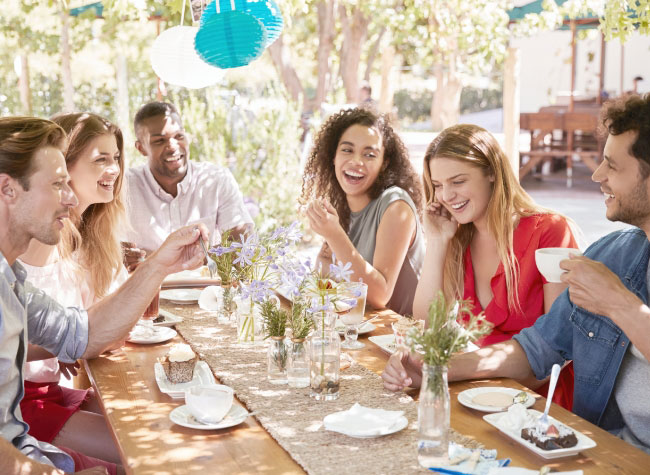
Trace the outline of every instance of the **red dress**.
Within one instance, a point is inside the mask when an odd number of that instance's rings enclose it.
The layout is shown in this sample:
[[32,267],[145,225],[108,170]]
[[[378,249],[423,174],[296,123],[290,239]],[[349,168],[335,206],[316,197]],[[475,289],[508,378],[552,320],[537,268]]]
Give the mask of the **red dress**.
[[[475,315],[484,311],[486,319],[494,324],[494,330],[476,343],[481,347],[511,339],[516,334],[524,328],[532,326],[539,317],[544,314],[544,300],[543,285],[548,282],[538,271],[535,261],[535,249],[553,247],[578,248],[577,244],[565,219],[560,216],[551,214],[540,214],[521,218],[518,225],[513,232],[513,247],[515,257],[519,265],[518,295],[521,311],[513,311],[509,309],[504,267],[500,263],[491,281],[492,299],[484,310],[483,309],[476,294],[474,273],[472,263],[470,246],[467,247],[464,257],[464,299],[471,301]],[[573,368],[571,363],[561,371],[553,401],[571,411],[573,398]],[[538,389],[539,394],[546,395],[548,383]]]

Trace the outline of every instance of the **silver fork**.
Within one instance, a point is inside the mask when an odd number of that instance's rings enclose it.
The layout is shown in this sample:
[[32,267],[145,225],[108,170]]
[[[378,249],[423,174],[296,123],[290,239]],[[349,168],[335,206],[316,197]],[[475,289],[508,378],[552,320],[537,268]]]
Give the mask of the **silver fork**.
[[216,262],[210,258],[205,242],[201,234],[199,234],[199,241],[205,255],[210,276],[213,280],[216,272]]
[[558,364],[554,364],[552,368],[550,380],[545,409],[543,414],[539,416],[535,426],[542,434],[546,433],[549,425],[548,414],[557,382],[560,372],[561,368]]

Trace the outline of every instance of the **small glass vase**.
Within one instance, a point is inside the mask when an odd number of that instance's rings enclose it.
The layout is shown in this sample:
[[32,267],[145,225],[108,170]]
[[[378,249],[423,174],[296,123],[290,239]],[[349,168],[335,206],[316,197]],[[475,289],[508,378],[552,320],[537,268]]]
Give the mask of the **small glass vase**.
[[221,287],[219,298],[218,319],[219,323],[224,323],[224,324],[236,322],[236,309],[235,298],[237,294],[237,288],[230,284],[222,284]]
[[267,376],[268,381],[273,384],[287,384],[288,380],[287,375],[287,364],[289,359],[290,347],[287,343],[284,336],[271,336],[267,353],[268,357]]
[[296,339],[292,338],[291,340],[289,356],[287,368],[288,386],[295,388],[304,388],[309,386],[310,382],[310,374],[308,345],[305,339]]
[[340,360],[340,336],[333,328],[336,318],[336,314],[329,315],[329,311],[316,320],[321,322],[320,326],[317,326],[310,339],[310,384],[311,390],[310,395],[317,400],[334,400],[338,398],[340,385],[339,382]]
[[423,363],[422,374],[422,380],[418,405],[418,462],[424,468],[445,466],[448,461],[448,434],[450,426],[450,400],[446,366],[430,366]]
[[258,305],[249,298],[236,297],[235,299],[237,310],[237,335],[238,343],[246,345],[260,345],[264,344],[264,322],[259,305]]

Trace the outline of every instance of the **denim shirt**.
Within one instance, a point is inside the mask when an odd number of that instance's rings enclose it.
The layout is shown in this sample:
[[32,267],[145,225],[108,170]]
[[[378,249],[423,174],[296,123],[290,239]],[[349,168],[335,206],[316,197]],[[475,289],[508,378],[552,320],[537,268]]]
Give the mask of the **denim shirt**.
[[[628,336],[609,318],[592,313],[571,303],[568,290],[558,297],[547,314],[539,318],[533,326],[523,330],[513,338],[523,347],[535,376],[541,380],[548,376],[554,363],[562,364],[568,360],[573,360],[575,376],[573,412],[606,430],[620,429],[623,425],[622,417],[613,397],[613,390],[623,358],[630,344]],[[589,258],[603,263],[620,278],[623,284],[644,302],[648,304],[647,272],[650,255],[650,244],[644,232],[637,228],[612,233],[602,238],[588,248],[584,255]]]
[[68,472],[74,471],[74,463],[71,457],[52,445],[37,440],[28,434],[28,425],[23,421],[19,404],[24,394],[23,379],[23,368],[26,357],[28,341],[43,347],[65,362],[73,362],[84,354],[88,341],[88,319],[86,311],[73,307],[65,308],[53,300],[46,294],[25,281],[26,272],[18,261],[11,266],[0,252],[0,436],[6,439],[24,454],[41,463],[55,466]]

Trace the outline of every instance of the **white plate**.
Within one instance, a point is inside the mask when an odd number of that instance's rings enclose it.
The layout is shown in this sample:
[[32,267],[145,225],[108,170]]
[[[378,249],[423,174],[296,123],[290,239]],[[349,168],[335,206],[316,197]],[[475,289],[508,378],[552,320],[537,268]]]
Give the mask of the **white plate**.
[[[376,328],[374,324],[367,322],[365,322],[360,325],[358,333],[360,335],[369,333],[375,330]],[[341,320],[337,320],[335,326],[335,330],[342,335],[345,333],[345,324],[342,323]]]
[[355,438],[374,438],[381,437],[398,432],[402,430],[408,426],[408,419],[404,416],[400,416],[392,426],[386,428],[379,433],[371,435],[363,434],[358,434],[349,432],[333,431]]
[[169,289],[160,291],[160,298],[167,300],[173,303],[180,304],[188,304],[197,302],[201,293],[201,291],[197,289]]
[[154,322],[153,325],[155,327],[171,327],[178,323],[182,322],[183,318],[165,310],[159,309],[159,316],[163,316],[164,320],[160,322]]
[[132,332],[129,335],[128,342],[139,344],[152,344],[164,342],[173,338],[178,334],[174,329],[167,327],[154,326],[152,334],[147,336],[140,334]]
[[[499,412],[506,411],[511,404],[506,406],[495,406],[481,405],[473,402],[473,398],[479,394],[488,393],[503,393],[514,397],[522,391],[514,388],[496,387],[478,387],[465,390],[459,393],[457,397],[458,401],[463,405],[469,408],[484,412]],[[529,398],[522,404],[527,408],[531,407],[535,403],[535,399],[531,394],[527,393]]]
[[393,334],[385,334],[383,335],[372,336],[368,337],[368,341],[369,340],[378,346],[384,351],[390,354],[395,353],[396,349],[395,339]]
[[234,403],[227,415],[219,423],[209,424],[200,422],[192,416],[187,405],[180,406],[171,411],[169,416],[172,422],[181,426],[195,429],[206,430],[214,430],[228,428],[242,423],[249,415],[248,411],[241,406]]
[[154,366],[155,378],[160,391],[168,395],[173,398],[184,398],[185,389],[186,390],[193,386],[200,385],[208,385],[215,384],[215,380],[212,372],[206,362],[201,360],[197,362],[194,371],[193,378],[190,382],[173,384],[167,378],[162,365],[157,361]]
[[217,275],[215,278],[210,278],[207,266],[203,266],[193,270],[187,270],[168,275],[163,281],[162,286],[164,288],[193,287],[203,287],[209,285],[217,285],[220,281]]
[[[574,447],[551,450],[544,450],[538,447],[533,443],[520,437],[521,429],[515,431],[505,427],[499,423],[501,418],[507,413],[503,412],[501,413],[488,414],[482,417],[487,422],[517,442],[533,452],[543,458],[550,459],[571,456],[575,455],[584,450],[592,448],[596,446],[595,441],[578,431],[571,429],[575,434],[578,442]],[[562,426],[569,428],[549,415],[549,422],[559,428]],[[528,411],[536,420],[541,413],[535,410],[529,409]]]

